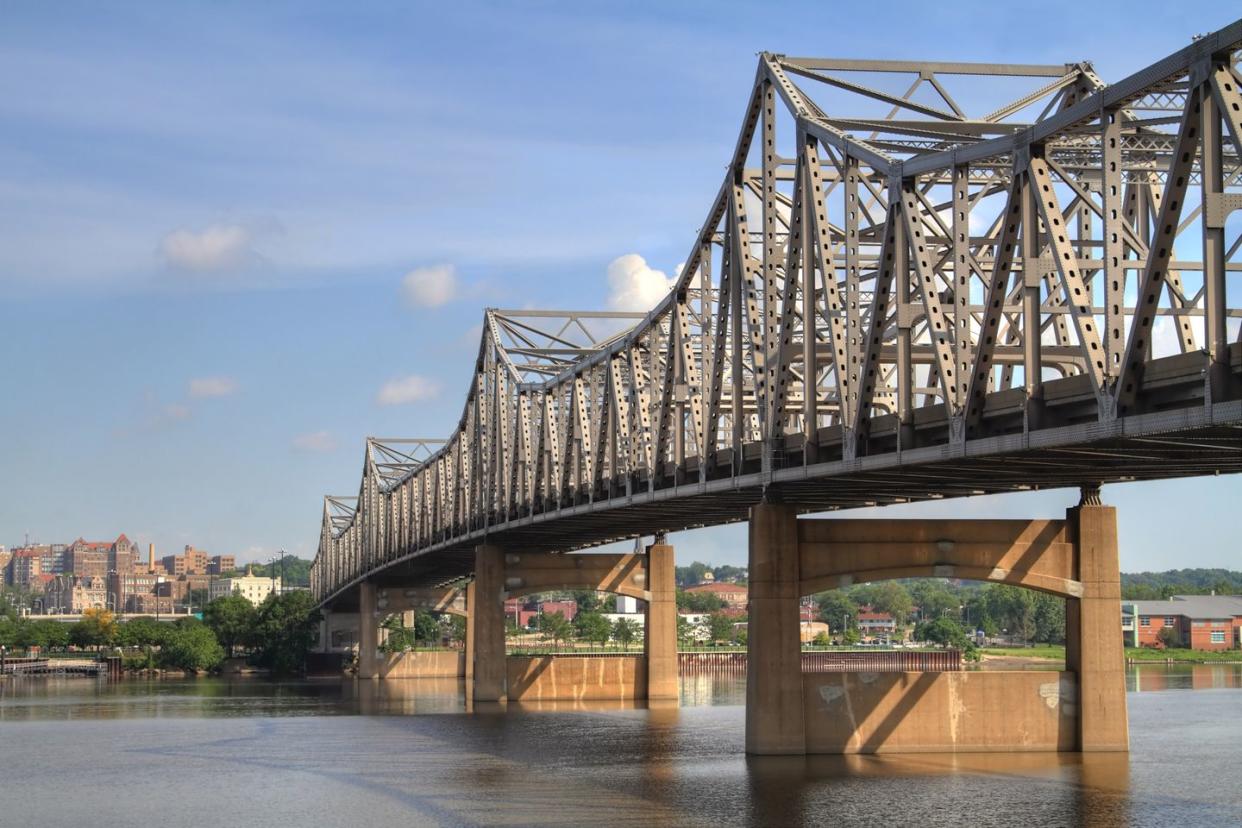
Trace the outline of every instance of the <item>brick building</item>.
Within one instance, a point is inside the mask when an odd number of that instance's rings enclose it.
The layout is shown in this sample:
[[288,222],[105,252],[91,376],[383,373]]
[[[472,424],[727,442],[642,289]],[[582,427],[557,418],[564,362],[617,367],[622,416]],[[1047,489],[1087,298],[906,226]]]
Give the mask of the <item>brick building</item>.
[[13,586],[29,589],[43,571],[43,555],[39,547],[18,547],[13,550],[6,575],[6,583]]
[[62,572],[80,577],[105,578],[109,572],[130,572],[137,557],[137,547],[122,533],[115,541],[103,541],[89,542],[80,537],[67,547],[64,552]]
[[1242,648],[1242,596],[1203,596],[1177,595],[1162,601],[1122,601],[1122,622],[1123,634],[1127,647],[1163,647],[1160,636],[1162,629],[1173,628],[1179,647],[1200,650],[1222,650]]
[[107,580],[103,577],[63,574],[53,577],[44,589],[44,612],[50,614],[79,614],[88,608],[113,609],[113,602],[108,590]]
[[174,576],[194,574],[207,574],[211,559],[207,552],[195,549],[190,545],[185,545],[182,555],[174,555],[164,556],[161,561],[165,573]]
[[744,584],[719,582],[701,584],[687,588],[683,591],[692,594],[708,594],[713,595],[721,599],[727,607],[734,609],[745,609],[748,601],[748,587]]
[[864,608],[859,611],[857,622],[858,629],[864,640],[879,639],[890,639],[896,631],[896,621],[891,614],[884,612],[877,612],[868,608]]
[[207,574],[212,575],[221,575],[235,571],[236,567],[235,561],[235,557],[231,555],[217,555],[211,557],[206,569]]

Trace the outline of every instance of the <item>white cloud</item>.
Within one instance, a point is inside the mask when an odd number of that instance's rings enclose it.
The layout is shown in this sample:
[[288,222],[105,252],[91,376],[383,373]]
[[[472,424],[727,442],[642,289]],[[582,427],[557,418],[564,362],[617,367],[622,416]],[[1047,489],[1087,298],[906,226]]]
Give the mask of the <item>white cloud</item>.
[[663,299],[676,282],[675,277],[667,277],[664,272],[652,269],[641,255],[635,254],[625,254],[608,265],[607,274],[610,291],[608,302],[609,307],[616,310],[647,311],[653,309],[658,302]]
[[252,230],[239,224],[211,225],[199,232],[186,229],[178,229],[165,236],[160,245],[161,258],[172,269],[201,273],[229,271],[254,262],[260,258],[253,248],[255,235]]
[[439,387],[437,383],[427,378],[416,375],[410,375],[405,377],[393,379],[385,383],[377,394],[377,404],[386,406],[407,404],[433,398],[439,394]]
[[337,447],[337,441],[328,431],[321,430],[298,435],[291,441],[294,448],[303,451],[319,453],[333,452]]
[[235,379],[228,377],[206,377],[192,379],[189,384],[189,397],[194,398],[206,398],[230,396],[238,392],[239,386]]
[[439,307],[453,300],[457,289],[455,269],[453,265],[443,264],[413,269],[403,277],[401,287],[402,296],[410,307]]

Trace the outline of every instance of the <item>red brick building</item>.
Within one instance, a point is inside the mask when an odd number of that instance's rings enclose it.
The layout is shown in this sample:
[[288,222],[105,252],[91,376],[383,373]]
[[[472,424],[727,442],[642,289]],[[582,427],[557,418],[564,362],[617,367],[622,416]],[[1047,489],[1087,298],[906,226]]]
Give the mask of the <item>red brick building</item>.
[[1166,628],[1174,628],[1178,646],[1198,650],[1225,650],[1242,648],[1242,596],[1174,596],[1164,601],[1122,601],[1122,619],[1123,633],[1127,646],[1145,647],[1162,647],[1161,631]]

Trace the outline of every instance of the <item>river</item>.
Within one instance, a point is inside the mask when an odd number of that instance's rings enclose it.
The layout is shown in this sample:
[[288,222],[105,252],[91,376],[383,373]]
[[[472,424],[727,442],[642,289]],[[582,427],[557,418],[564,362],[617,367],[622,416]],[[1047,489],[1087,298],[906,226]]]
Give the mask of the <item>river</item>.
[[743,755],[744,677],[727,675],[684,678],[682,705],[655,709],[624,703],[467,710],[461,682],[450,680],[268,682],[239,679],[158,680],[0,679],[0,826],[242,826],[697,825],[999,825],[1183,826],[1242,824],[1242,665],[1141,666],[1129,673],[1130,755],[987,754],[749,759]]

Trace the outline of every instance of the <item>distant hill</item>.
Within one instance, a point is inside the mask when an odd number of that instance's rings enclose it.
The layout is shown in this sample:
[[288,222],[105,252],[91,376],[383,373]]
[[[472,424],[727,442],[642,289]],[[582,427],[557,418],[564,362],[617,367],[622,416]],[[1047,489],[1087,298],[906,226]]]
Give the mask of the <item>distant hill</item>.
[[[1214,590],[1218,594],[1242,594],[1242,571],[1219,569],[1180,569],[1161,572],[1121,573],[1122,597],[1131,600],[1145,600],[1162,599],[1175,594],[1208,594]],[[728,566],[713,567],[696,561],[689,567],[676,567],[679,587],[702,583],[704,571],[712,571],[717,581],[745,581],[746,572],[743,568]],[[311,560],[290,556],[284,558],[285,583],[290,586],[308,586]],[[280,575],[280,562],[273,564],[251,564],[254,575],[266,577],[270,576],[269,567],[274,567],[276,575]]]
[[[284,585],[309,587],[309,572],[312,561],[292,556],[286,555],[283,562],[284,572]],[[281,576],[281,563],[278,559],[273,565],[257,563],[249,564],[239,564],[237,572],[244,573],[249,566],[254,576],[265,577]]]
[[1217,595],[1230,594],[1242,594],[1242,572],[1223,569],[1179,569],[1159,572],[1121,573],[1122,597],[1131,600],[1154,600],[1163,599],[1175,594],[1209,594],[1214,591]]

